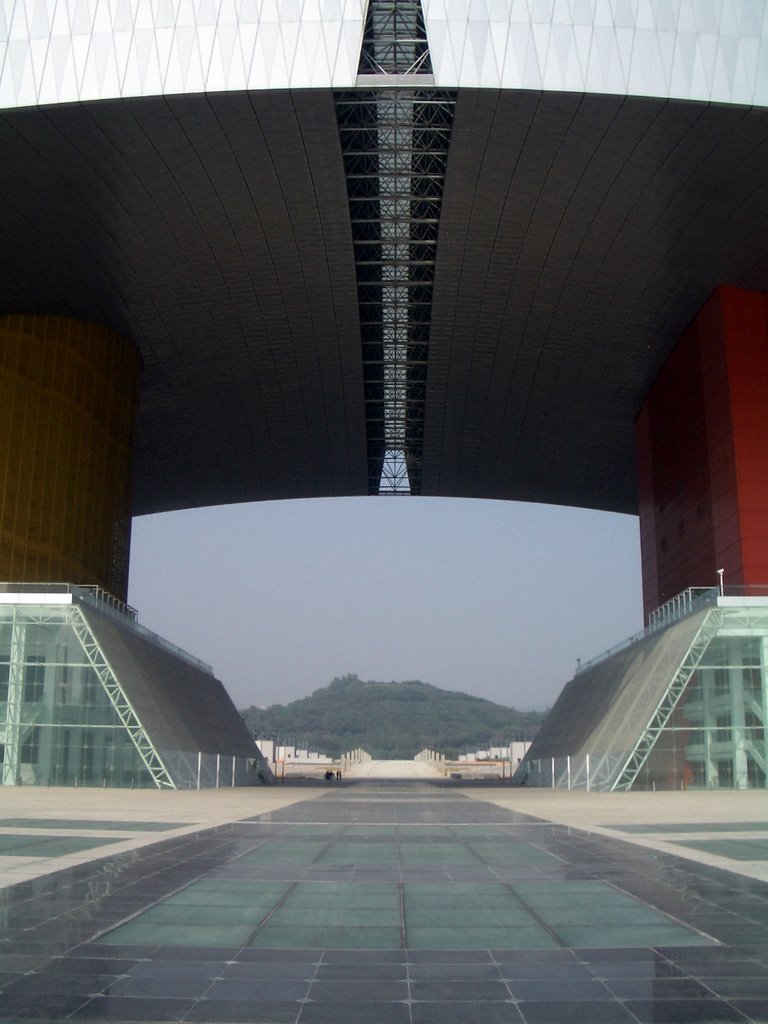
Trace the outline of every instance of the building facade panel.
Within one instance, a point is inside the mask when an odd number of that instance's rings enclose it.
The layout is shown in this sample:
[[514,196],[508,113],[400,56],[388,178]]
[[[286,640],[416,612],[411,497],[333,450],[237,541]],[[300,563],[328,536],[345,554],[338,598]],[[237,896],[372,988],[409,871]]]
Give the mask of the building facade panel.
[[74,578],[99,586],[124,599],[127,593],[131,503],[130,488],[132,446],[141,358],[134,347],[113,332],[95,325],[58,317],[0,316],[0,494],[0,580],[46,581]]
[[333,0],[321,4],[251,0],[247,3],[156,4],[149,0],[132,0],[114,5],[102,0],[60,2],[2,0],[3,57],[0,61],[0,106],[18,106],[170,94],[247,90],[347,87],[355,83],[366,0]]
[[337,130],[331,93],[310,91],[299,105],[291,92],[265,92],[136,100],[7,112],[0,117],[0,199],[4,226],[0,267],[0,310],[51,313],[107,324],[138,347],[143,363],[132,499],[134,512],[270,498],[367,493],[359,327],[351,237],[341,154],[333,141]]
[[[348,88],[355,86],[366,5],[365,0],[324,0],[311,3],[253,0],[243,4],[156,4],[149,0],[133,0],[113,5],[104,0],[1,0],[0,106],[19,106],[167,94],[269,89]],[[610,0],[492,0],[423,0],[436,86],[638,95],[747,104],[768,104],[768,16],[760,0],[635,0],[631,4]]]
[[768,321],[765,295],[722,287],[716,291],[676,347],[646,398],[637,428],[641,488],[641,528],[645,608],[649,612],[689,586],[710,586],[722,568],[727,586],[763,584],[768,577],[768,486],[768,408],[765,401],[768,361]]
[[[3,380],[6,480],[2,528],[13,554],[0,577],[92,579],[119,595],[126,591],[107,524],[141,513],[235,501],[373,493],[402,493],[523,499],[633,512],[638,503],[633,442],[637,439],[645,596],[648,610],[722,571],[729,585],[763,582],[768,572],[768,327],[768,259],[768,13],[756,0],[387,0],[254,0],[173,5],[149,0],[0,0],[0,221],[0,310],[63,323],[96,323],[133,344],[144,362],[131,498],[127,498],[128,445],[120,448],[120,486],[106,487],[108,461],[88,417],[24,402],[31,389],[10,374]],[[175,710],[192,688],[183,673],[158,673],[159,658],[139,644],[114,642],[113,654],[175,768],[191,777],[215,728],[204,688],[186,717]],[[612,771],[619,769],[610,686],[573,713]],[[626,665],[624,713],[632,728],[669,680],[666,662],[650,679],[647,665]],[[7,726],[17,739],[24,667],[8,680]],[[85,373],[62,374],[60,393],[78,412]],[[58,338],[36,362],[44,370],[67,346]],[[93,405],[115,381],[88,382]],[[646,649],[670,657],[671,634]],[[760,777],[734,760],[730,777]],[[23,494],[28,462],[36,484]]]

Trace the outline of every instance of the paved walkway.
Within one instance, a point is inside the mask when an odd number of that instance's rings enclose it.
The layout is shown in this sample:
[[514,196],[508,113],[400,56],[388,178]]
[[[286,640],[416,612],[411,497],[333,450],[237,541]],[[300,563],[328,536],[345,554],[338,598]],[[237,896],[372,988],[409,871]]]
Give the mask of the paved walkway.
[[[326,786],[195,793],[159,793],[43,790],[1,791],[0,862],[6,882],[27,878],[0,891],[0,1020],[252,1022],[256,1024],[502,1024],[553,1024],[768,1020],[768,885],[747,875],[768,861],[766,794],[654,795],[568,794],[422,783],[345,782]],[[702,862],[716,856],[729,870]]]
[[347,770],[346,777],[350,779],[434,779],[443,777],[434,763],[423,761],[416,761],[412,760],[373,760],[361,762],[352,766]]

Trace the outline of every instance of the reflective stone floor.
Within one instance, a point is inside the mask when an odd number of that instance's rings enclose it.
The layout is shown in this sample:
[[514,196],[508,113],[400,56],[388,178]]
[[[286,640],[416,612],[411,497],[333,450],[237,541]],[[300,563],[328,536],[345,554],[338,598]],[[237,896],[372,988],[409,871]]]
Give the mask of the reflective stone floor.
[[[610,1024],[616,1022],[768,1021],[768,884],[601,835],[541,821],[437,785],[363,783],[339,787],[263,815],[153,844],[101,859],[0,890],[0,1020],[184,1021],[268,1024],[501,1024]],[[163,822],[148,825],[161,834]]]

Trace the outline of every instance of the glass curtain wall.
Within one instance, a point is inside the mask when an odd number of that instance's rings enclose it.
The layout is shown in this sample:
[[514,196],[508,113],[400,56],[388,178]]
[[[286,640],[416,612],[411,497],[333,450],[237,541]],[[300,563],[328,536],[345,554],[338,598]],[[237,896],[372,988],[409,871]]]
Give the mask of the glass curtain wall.
[[120,720],[95,670],[91,666],[70,621],[71,610],[66,607],[0,605],[0,757],[3,785],[101,786],[156,788],[128,732]]
[[[671,625],[666,631],[654,630],[635,647],[627,646],[592,669],[592,679],[568,698],[568,687],[553,711],[554,723],[533,757],[526,757],[515,776],[515,784],[538,787],[598,790],[768,789],[768,603],[748,604],[725,596],[703,614],[695,613],[685,646],[664,642],[689,619]],[[566,727],[579,714],[585,719],[580,730],[568,735]],[[608,737],[605,722],[611,725]]]
[[716,636],[709,644],[670,721],[662,732],[633,788],[721,788],[746,789],[767,787],[768,745],[765,726],[768,713],[766,675],[768,635],[740,635],[730,632]]

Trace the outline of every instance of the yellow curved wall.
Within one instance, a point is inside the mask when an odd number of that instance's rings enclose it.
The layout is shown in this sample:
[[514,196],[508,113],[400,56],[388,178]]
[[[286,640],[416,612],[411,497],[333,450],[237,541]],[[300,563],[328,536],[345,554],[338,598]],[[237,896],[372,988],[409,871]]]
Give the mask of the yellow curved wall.
[[127,592],[130,527],[129,494],[131,444],[141,359],[131,344],[105,327],[63,318],[40,316],[1,316],[0,321],[0,582],[67,582],[98,585],[124,600]]

